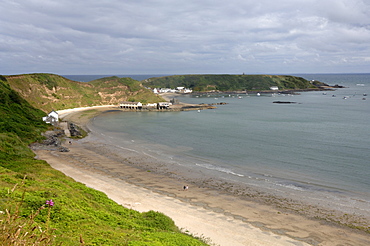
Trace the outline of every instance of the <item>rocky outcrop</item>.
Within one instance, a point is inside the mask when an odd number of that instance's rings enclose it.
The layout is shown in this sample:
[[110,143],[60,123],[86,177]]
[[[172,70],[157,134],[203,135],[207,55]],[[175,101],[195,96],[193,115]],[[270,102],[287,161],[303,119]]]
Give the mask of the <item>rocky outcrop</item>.
[[31,144],[30,147],[33,150],[41,150],[39,149],[45,150],[49,150],[63,152],[69,152],[69,149],[63,146],[62,145],[62,140],[65,136],[64,131],[60,129],[56,129],[52,131],[48,131],[42,134],[45,138],[42,142],[39,142]]
[[295,104],[298,102],[284,101],[275,101],[272,103],[281,104]]
[[77,137],[82,136],[82,134],[79,129],[75,124],[71,123],[69,123],[69,130],[71,137]]

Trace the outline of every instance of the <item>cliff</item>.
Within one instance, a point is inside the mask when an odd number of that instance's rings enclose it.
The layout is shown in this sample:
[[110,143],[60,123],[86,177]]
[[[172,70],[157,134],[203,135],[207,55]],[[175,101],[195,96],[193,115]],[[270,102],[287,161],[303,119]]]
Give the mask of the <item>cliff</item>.
[[117,104],[122,101],[141,101],[142,103],[163,101],[163,99],[155,95],[149,90],[144,88],[139,81],[134,80],[130,78],[108,77],[86,83],[73,81],[58,75],[52,74],[36,73],[38,74],[29,74],[4,76],[8,82],[11,88],[17,92],[33,106],[46,112],[53,110],[101,105],[106,105]]

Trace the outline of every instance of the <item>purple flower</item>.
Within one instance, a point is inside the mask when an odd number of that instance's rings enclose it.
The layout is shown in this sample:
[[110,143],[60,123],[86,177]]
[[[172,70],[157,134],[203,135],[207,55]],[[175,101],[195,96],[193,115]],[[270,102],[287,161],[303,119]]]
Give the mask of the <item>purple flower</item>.
[[46,205],[53,206],[54,206],[54,203],[52,199],[50,200],[48,200],[46,201]]

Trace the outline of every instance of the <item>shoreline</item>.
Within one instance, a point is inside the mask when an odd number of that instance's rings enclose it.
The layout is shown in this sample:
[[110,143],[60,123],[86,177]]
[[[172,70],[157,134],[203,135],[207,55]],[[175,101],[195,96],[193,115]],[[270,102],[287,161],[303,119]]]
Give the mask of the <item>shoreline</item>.
[[[233,245],[284,245],[336,245],[340,244],[355,245],[366,245],[370,243],[369,234],[343,226],[336,225],[323,219],[315,219],[290,211],[288,201],[279,201],[287,207],[276,208],[276,200],[269,200],[258,199],[258,194],[247,199],[242,199],[234,194],[229,194],[221,190],[191,184],[189,191],[185,192],[180,189],[184,184],[183,180],[151,171],[144,171],[155,163],[144,163],[148,166],[134,166],[137,163],[117,162],[115,166],[96,164],[92,168],[91,164],[86,163],[79,167],[67,163],[60,164],[66,159],[75,154],[90,151],[104,157],[113,153],[102,153],[102,143],[95,143],[92,132],[89,137],[83,141],[77,140],[71,147],[71,153],[64,153],[50,152],[49,154],[43,153],[45,159],[55,158],[57,163],[51,166],[57,169],[62,165],[61,170],[71,177],[95,189],[101,190],[114,200],[123,205],[140,211],[144,203],[140,202],[125,203],[114,197],[120,196],[113,191],[106,190],[100,182],[105,179],[109,182],[113,182],[116,186],[122,183],[133,185],[157,196],[154,202],[148,205],[148,209],[162,212],[174,219],[179,228],[184,228],[192,234],[211,238],[214,243],[221,245],[230,245],[219,237],[227,238],[225,227],[233,226],[235,231],[241,230],[238,235],[233,235],[228,239],[245,236],[245,243]],[[218,229],[198,228],[204,221],[189,227],[190,221],[186,222],[184,227],[181,220],[189,217],[189,213],[183,213],[179,216],[176,210],[173,215],[169,212],[170,208],[163,205],[155,207],[160,204],[159,200],[169,200],[173,200],[177,203],[182,203],[181,207],[190,207],[192,211],[202,211],[193,221],[204,215],[213,215],[207,219],[216,220],[222,217],[224,221],[234,221],[232,225],[220,224]],[[71,121],[85,128],[91,118],[99,114],[116,108],[111,106],[103,106],[88,108],[82,110],[72,110],[61,113],[61,118]],[[75,173],[81,172],[81,168],[90,172],[90,178],[79,180],[82,176]],[[263,237],[253,241],[249,233],[253,234],[255,238]],[[133,171],[126,175],[128,169]],[[211,233],[216,229],[218,233]],[[144,160],[139,158],[138,163]],[[65,169],[70,169],[68,174]],[[94,163],[100,162],[95,159]],[[102,176],[94,177],[98,174]],[[115,167],[119,164],[120,168]]]

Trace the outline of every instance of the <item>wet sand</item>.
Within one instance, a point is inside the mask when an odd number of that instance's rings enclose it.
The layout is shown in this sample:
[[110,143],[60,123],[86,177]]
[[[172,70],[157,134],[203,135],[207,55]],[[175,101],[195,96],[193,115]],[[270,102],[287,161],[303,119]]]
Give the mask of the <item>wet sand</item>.
[[[73,144],[67,146],[71,152],[60,152],[40,150],[36,151],[38,158],[46,160],[52,167],[63,172],[76,180],[105,193],[113,200],[126,207],[141,211],[153,210],[162,212],[172,218],[178,227],[184,231],[194,235],[209,238],[210,242],[216,245],[370,245],[370,235],[360,231],[332,223],[322,219],[315,219],[310,216],[304,216],[289,210],[289,202],[280,200],[280,205],[272,198],[269,200],[256,198],[256,193],[252,196],[240,196],[222,191],[222,190],[193,183],[184,183],[184,179],[178,177],[179,173],[159,173],[155,171],[159,163],[149,162],[147,158],[131,151],[118,150],[105,148],[104,142],[96,142],[92,132],[88,138],[81,140],[73,140]],[[65,111],[60,117],[85,127],[90,118],[102,112],[117,109],[113,106],[89,109]],[[183,185],[189,185],[189,190],[183,191]],[[281,204],[285,203],[286,210]]]

